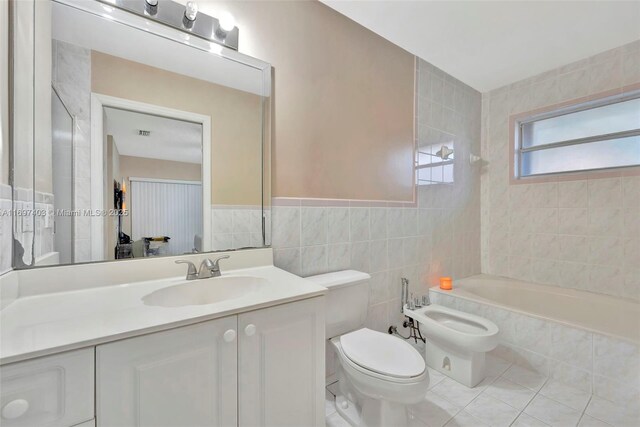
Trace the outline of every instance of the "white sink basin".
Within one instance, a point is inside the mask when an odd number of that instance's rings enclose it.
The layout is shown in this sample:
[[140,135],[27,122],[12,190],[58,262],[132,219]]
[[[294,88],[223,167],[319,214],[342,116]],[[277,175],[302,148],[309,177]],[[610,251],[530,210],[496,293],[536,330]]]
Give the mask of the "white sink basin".
[[158,290],[148,294],[142,298],[145,305],[153,306],[172,307],[176,307],[192,305],[206,305],[239,298],[258,291],[262,287],[268,284],[267,280],[262,278],[246,276],[229,276],[227,277],[221,277],[188,281]]

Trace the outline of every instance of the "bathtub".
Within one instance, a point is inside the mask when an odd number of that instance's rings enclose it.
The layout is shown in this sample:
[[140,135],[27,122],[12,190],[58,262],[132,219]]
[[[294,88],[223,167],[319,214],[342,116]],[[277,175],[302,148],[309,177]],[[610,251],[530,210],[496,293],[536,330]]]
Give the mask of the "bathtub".
[[435,288],[434,291],[495,306],[506,308],[512,311],[618,338],[640,343],[640,303],[619,298],[577,290],[530,283],[497,276],[479,275],[455,281],[454,290],[446,291]]
[[500,344],[494,352],[498,356],[606,399],[636,404],[640,396],[640,304],[623,299],[576,290],[536,284],[497,276],[479,275],[454,281],[452,291],[430,288],[431,302],[489,318],[500,328]]

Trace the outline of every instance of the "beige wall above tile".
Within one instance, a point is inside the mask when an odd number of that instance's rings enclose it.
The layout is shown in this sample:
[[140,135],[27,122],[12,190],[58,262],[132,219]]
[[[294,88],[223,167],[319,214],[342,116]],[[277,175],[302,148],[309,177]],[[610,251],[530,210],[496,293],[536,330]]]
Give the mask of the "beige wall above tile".
[[273,195],[277,197],[291,197],[403,201],[413,201],[414,56],[317,1],[264,1],[216,2],[201,3],[202,12],[216,16],[222,11],[230,11],[237,20],[240,31],[240,51],[268,62],[274,67],[275,117],[273,133]]

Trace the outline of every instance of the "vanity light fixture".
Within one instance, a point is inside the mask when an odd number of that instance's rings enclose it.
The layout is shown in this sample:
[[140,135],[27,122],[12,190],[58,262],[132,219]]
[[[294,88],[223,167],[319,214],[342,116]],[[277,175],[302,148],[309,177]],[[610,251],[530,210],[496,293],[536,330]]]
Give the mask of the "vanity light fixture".
[[158,10],[158,0],[145,0],[145,13],[149,15],[150,16],[154,16],[157,14]]
[[190,1],[186,3],[185,10],[185,18],[189,20],[190,21],[195,21],[198,11],[198,7],[197,3],[193,1]]
[[174,28],[192,35],[234,50],[238,50],[239,30],[236,25],[234,17],[228,12],[223,13],[220,19],[199,12],[197,3],[193,1],[187,1],[186,6],[170,0],[97,0],[103,3],[130,12],[148,19]]
[[216,35],[224,39],[227,35],[230,32],[236,27],[235,20],[232,14],[228,12],[223,12],[219,20],[219,27]]
[[197,16],[198,11],[198,7],[197,3],[193,1],[190,1],[186,3],[183,20],[184,27],[188,29],[192,29]]

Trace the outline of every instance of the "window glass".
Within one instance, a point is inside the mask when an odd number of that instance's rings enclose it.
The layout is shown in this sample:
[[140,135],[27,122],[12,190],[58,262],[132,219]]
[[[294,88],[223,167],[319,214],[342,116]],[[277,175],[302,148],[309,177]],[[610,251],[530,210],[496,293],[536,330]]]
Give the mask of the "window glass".
[[522,177],[538,175],[634,166],[640,164],[640,94],[627,94],[613,99],[609,98],[587,104],[583,104],[549,113],[537,118],[526,119],[519,123],[516,148],[517,176]]

